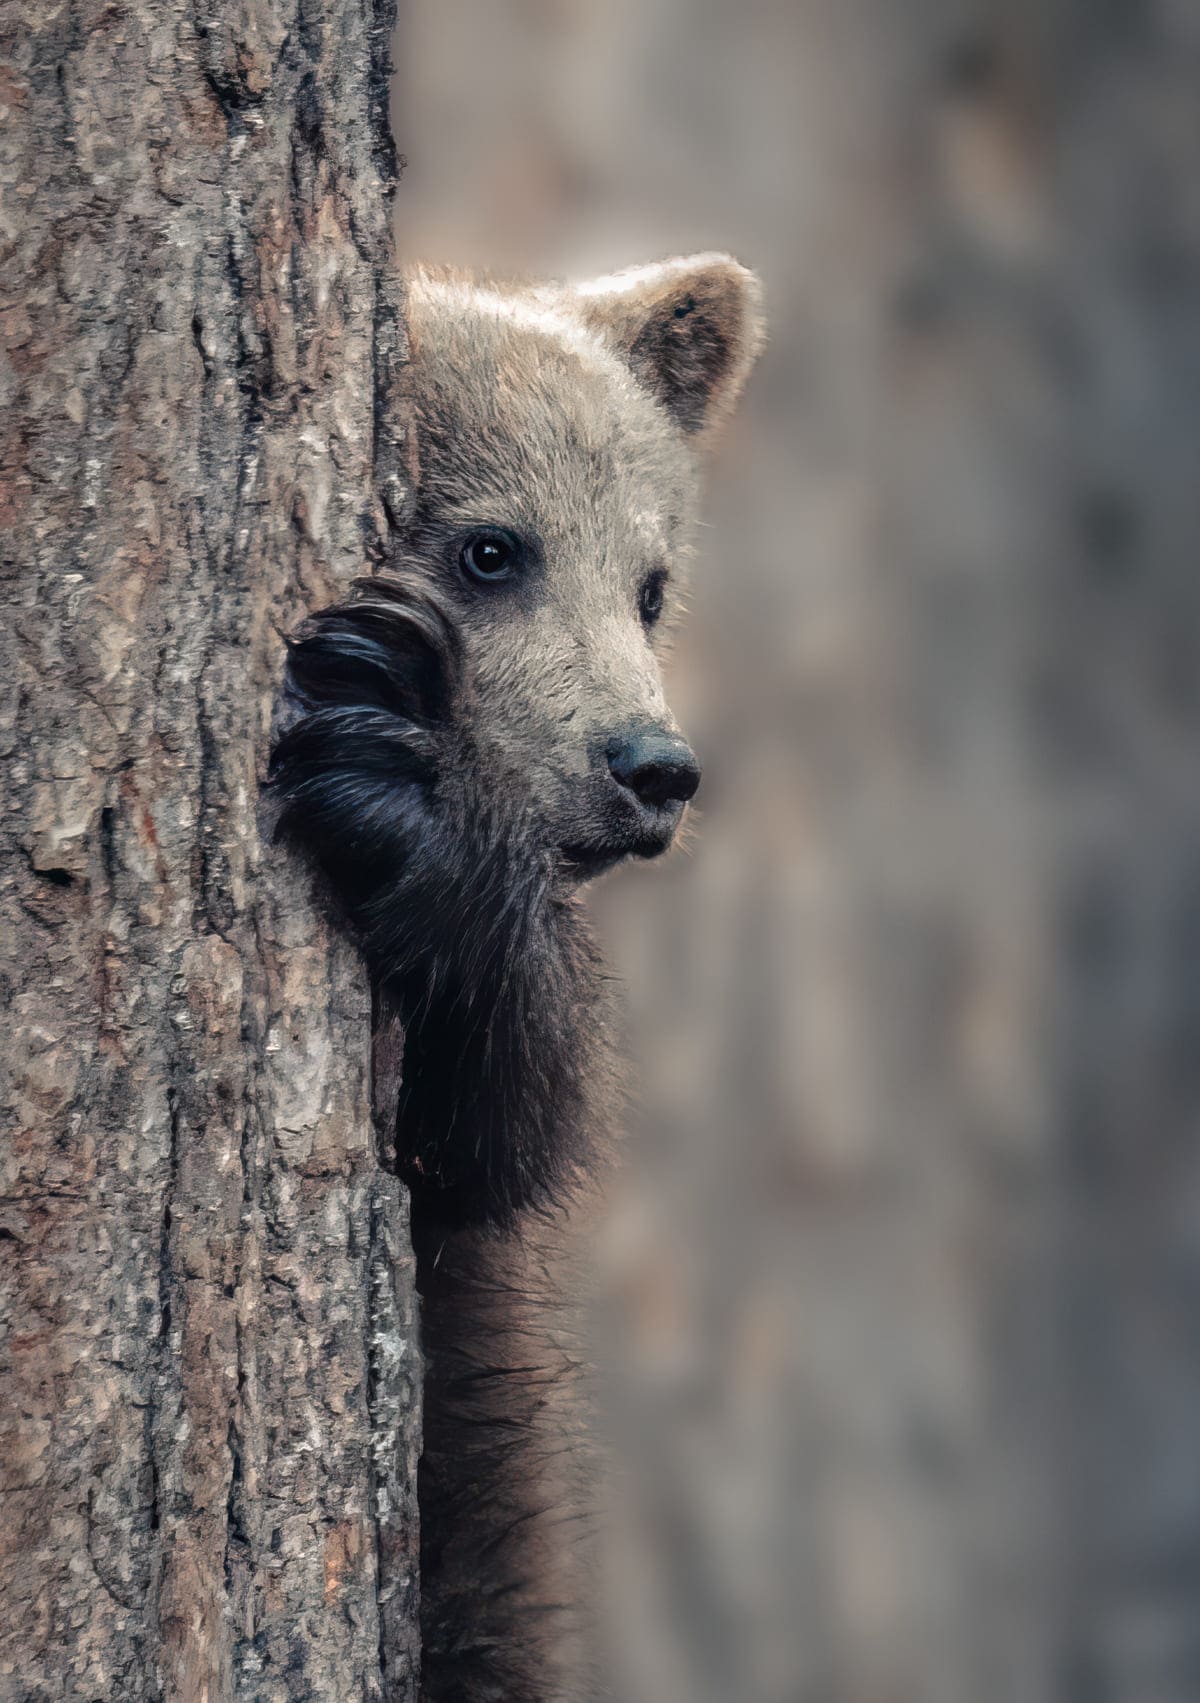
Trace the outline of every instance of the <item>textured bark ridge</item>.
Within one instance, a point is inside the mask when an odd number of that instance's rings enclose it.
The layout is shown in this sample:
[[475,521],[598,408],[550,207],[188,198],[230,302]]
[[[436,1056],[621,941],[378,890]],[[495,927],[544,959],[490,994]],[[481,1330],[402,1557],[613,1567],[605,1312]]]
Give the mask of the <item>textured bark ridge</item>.
[[407,1699],[415,1696],[417,1360],[405,1198],[376,1155],[370,1113],[370,995],[353,951],[322,923],[297,868],[266,842],[259,793],[286,632],[362,572],[405,494],[403,419],[392,387],[402,354],[401,306],[387,245],[393,157],[387,119],[389,0],[0,0],[0,310],[8,359],[0,372],[0,523],[4,530],[0,976],[6,1008],[0,1093],[0,1699]]

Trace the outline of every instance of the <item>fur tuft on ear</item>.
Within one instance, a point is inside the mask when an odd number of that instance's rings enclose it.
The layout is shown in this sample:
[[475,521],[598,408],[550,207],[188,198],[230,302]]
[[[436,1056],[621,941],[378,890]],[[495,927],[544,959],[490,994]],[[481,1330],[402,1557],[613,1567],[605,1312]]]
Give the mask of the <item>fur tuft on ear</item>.
[[731,412],[764,339],[760,285],[757,277],[727,254],[707,253],[629,269],[573,287],[573,303],[589,327],[600,334],[623,355],[639,379],[690,437],[703,434]]

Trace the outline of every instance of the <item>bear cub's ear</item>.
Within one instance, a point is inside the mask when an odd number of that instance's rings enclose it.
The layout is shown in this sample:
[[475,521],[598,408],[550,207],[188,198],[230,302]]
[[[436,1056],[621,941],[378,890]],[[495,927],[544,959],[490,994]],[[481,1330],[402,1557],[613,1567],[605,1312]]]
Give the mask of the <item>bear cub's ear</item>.
[[731,412],[762,343],[761,288],[755,275],[726,254],[706,253],[627,270],[573,287],[574,305],[590,328],[604,336],[627,360],[638,378],[663,404],[688,436],[701,435]]

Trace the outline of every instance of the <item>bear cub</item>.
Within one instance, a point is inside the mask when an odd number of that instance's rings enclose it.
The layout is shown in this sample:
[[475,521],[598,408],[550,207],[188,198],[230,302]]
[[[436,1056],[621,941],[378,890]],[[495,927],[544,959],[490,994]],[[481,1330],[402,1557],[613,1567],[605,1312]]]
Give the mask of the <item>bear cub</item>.
[[656,857],[670,846],[701,771],[665,703],[660,659],[679,606],[703,453],[736,400],[762,340],[757,280],[728,255],[706,254],[625,271],[584,285],[504,285],[422,268],[408,277],[415,477],[392,557],[352,601],[318,614],[290,646],[288,696],[294,715],[271,757],[281,831],[317,864],[405,1035],[394,1158],[411,1191],[426,1373],[421,1477],[422,1697],[429,1703],[572,1699],[601,1694],[579,1651],[585,1580],[574,1580],[573,1518],[586,1503],[583,1432],[568,1391],[580,1368],[550,1262],[562,1212],[594,1175],[620,1094],[607,1039],[606,982],[578,894],[584,883],[628,857]]

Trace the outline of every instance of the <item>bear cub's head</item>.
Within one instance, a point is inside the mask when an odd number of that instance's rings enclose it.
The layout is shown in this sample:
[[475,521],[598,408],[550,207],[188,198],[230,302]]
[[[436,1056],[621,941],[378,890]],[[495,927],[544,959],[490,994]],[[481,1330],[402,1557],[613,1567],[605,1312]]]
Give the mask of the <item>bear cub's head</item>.
[[665,704],[661,673],[662,647],[679,604],[703,450],[735,402],[762,340],[757,280],[729,256],[707,254],[621,272],[585,285],[504,286],[445,272],[416,270],[407,278],[416,470],[414,503],[398,541],[396,569],[426,586],[456,628],[473,690],[473,734],[502,772],[521,777],[545,840],[573,879],[584,879],[630,855],[652,857],[668,848],[700,777],[698,763]]
[[727,256],[707,255],[625,272],[586,286],[503,287],[425,270],[408,279],[414,466],[411,504],[398,520],[394,554],[351,601],[317,612],[290,644],[284,721],[270,761],[279,833],[301,845],[322,870],[405,1028],[396,1160],[426,1223],[511,1222],[526,1205],[556,1203],[582,1173],[613,1101],[604,980],[574,887],[622,858],[665,851],[700,778],[697,762],[666,707],[660,672],[663,639],[679,600],[702,451],[737,397],[761,339],[756,280]]

